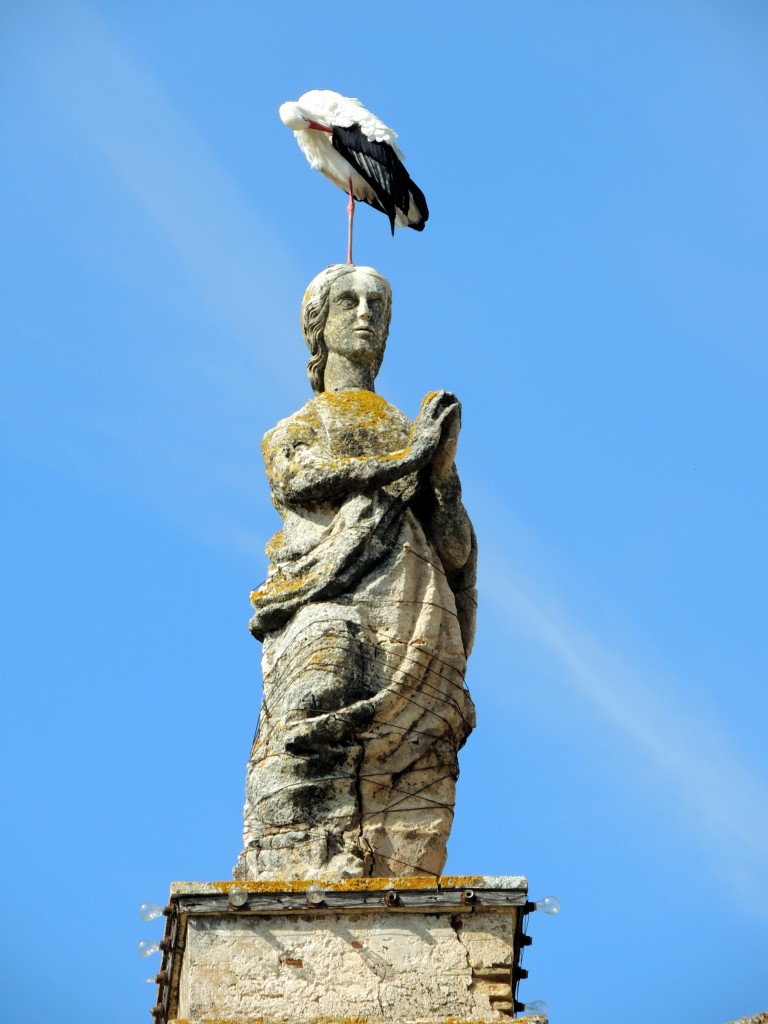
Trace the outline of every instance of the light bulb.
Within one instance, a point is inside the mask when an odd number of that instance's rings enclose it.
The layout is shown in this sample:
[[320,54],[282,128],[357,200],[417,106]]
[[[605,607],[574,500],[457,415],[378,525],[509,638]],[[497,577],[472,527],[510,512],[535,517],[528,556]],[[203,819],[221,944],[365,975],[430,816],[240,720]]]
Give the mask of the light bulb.
[[326,892],[324,888],[317,883],[312,883],[307,890],[307,903],[314,906],[318,906],[325,901]]
[[554,915],[558,913],[560,909],[560,902],[558,898],[554,896],[547,896],[540,900],[535,902],[534,907],[536,911],[540,911],[550,915]]
[[237,908],[244,906],[248,900],[248,890],[242,886],[236,885],[229,890],[228,898],[230,906]]
[[144,982],[148,984],[156,985],[157,981],[155,976],[153,976],[148,978],[144,979]]
[[137,912],[140,919],[147,922],[163,916],[163,908],[152,902],[143,902],[138,908]]
[[148,939],[143,939],[138,942],[136,949],[138,954],[143,957],[148,957],[159,951],[160,947],[159,943]]
[[523,1009],[528,1013],[547,1017],[548,1013],[548,1004],[542,1000],[536,1000],[524,1004]]

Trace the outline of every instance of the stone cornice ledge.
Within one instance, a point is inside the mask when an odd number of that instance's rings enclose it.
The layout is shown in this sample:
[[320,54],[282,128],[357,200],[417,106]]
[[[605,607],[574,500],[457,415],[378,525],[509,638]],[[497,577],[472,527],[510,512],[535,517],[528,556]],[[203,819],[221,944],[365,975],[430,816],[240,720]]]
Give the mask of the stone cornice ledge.
[[251,893],[305,892],[318,885],[331,892],[375,892],[385,890],[403,891],[426,890],[456,890],[470,888],[482,890],[494,890],[527,892],[527,879],[523,876],[503,876],[464,875],[460,876],[411,876],[374,878],[364,877],[352,878],[320,877],[309,879],[282,879],[237,881],[171,882],[170,896],[227,894],[233,890],[244,890]]

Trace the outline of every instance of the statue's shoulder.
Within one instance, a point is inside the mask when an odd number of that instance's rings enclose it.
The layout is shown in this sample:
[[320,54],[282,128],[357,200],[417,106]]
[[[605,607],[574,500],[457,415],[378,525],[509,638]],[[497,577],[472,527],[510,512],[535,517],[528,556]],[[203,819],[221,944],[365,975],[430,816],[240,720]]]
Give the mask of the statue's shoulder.
[[317,408],[317,398],[313,398],[304,405],[301,409],[280,421],[264,435],[262,442],[262,449],[265,453],[277,447],[283,447],[288,444],[302,443],[306,444],[311,443],[317,433],[322,427],[322,421]]
[[309,405],[313,406],[313,411],[327,426],[330,420],[336,424],[348,423],[357,427],[363,425],[374,430],[378,427],[387,428],[397,425],[410,429],[411,422],[405,414],[374,391],[352,389],[339,392],[322,392]]

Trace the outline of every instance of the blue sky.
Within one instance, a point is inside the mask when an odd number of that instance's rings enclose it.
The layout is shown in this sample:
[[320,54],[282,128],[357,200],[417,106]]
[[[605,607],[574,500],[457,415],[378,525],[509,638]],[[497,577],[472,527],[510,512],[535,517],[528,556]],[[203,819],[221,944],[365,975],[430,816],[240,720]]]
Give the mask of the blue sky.
[[227,878],[239,850],[244,769],[260,699],[259,646],[247,633],[248,590],[264,577],[263,545],[277,527],[259,457],[260,435],[310,397],[297,313],[304,286],[325,265],[345,258],[345,198],[307,166],[276,107],[312,87],[354,94],[394,128],[432,211],[426,231],[390,234],[384,217],[360,208],[355,257],[387,274],[394,288],[394,319],[379,392],[413,416],[428,389],[456,390],[465,410],[458,464],[480,544],[480,625],[468,677],[479,725],[465,749],[447,871],[527,874],[533,897],[556,892],[564,906],[558,918],[533,918],[522,998],[547,1000],[553,1022],[727,1021],[768,1007],[768,783],[766,670],[768,288],[768,10],[756,1],[390,3],[386,8],[220,2],[7,2],[0,13],[0,129],[3,141],[0,443],[5,464],[3,617],[5,799],[3,996],[8,1024],[149,1020],[152,993],[134,943],[160,931],[134,915],[141,900],[163,901],[170,880]]

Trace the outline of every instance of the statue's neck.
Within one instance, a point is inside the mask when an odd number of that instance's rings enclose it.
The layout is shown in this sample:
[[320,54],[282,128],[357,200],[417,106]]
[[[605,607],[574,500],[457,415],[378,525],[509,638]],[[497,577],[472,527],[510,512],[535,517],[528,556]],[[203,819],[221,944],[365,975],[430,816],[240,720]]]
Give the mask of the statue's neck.
[[362,366],[334,353],[329,353],[324,372],[324,387],[325,391],[362,390],[374,391],[375,373],[371,366]]

